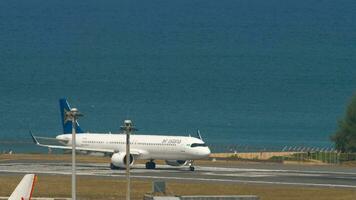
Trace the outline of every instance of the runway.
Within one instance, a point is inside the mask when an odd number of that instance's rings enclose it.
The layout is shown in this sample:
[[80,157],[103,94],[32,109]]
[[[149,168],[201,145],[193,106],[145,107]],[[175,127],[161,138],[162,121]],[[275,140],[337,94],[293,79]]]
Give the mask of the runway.
[[[143,164],[135,164],[131,171],[131,177],[137,179],[153,179],[198,182],[210,182],[240,184],[259,184],[280,185],[303,186],[325,187],[346,188],[356,188],[356,170],[352,169],[344,170],[337,168],[333,170],[329,168],[302,168],[300,169],[281,167],[271,165],[264,167],[262,163],[256,167],[248,165],[244,165],[236,167],[224,167],[202,166],[196,166],[196,171],[192,172],[185,167],[180,168],[163,165],[157,165],[157,169],[151,170],[145,169]],[[33,163],[25,161],[21,162],[10,162],[0,163],[0,176],[15,173],[28,173],[60,175],[71,175],[71,164],[60,162],[37,162]],[[125,170],[111,170],[107,164],[89,163],[79,163],[77,166],[77,174],[81,176],[116,177],[125,177]]]

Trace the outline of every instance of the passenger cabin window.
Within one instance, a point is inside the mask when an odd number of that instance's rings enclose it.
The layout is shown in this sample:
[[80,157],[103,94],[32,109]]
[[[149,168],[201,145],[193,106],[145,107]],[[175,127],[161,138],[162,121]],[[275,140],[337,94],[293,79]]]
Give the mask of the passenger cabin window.
[[195,143],[191,144],[191,147],[204,147],[208,146],[204,143]]

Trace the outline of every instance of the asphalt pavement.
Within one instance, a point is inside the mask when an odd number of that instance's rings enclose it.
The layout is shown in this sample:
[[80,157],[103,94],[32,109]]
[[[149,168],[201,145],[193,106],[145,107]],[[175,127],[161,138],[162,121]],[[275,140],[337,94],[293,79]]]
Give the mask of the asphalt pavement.
[[[208,182],[242,184],[257,184],[303,186],[325,187],[348,188],[356,188],[356,169],[352,168],[312,166],[285,165],[279,164],[242,164],[231,166],[225,166],[221,167],[205,165],[203,166],[196,166],[194,172],[189,171],[188,167],[173,167],[165,165],[157,165],[157,169],[151,170],[145,169],[144,164],[135,164],[131,171],[131,177],[137,179],[151,179],[197,182]],[[28,161],[8,161],[0,163],[0,176],[11,174],[23,174],[27,173],[46,174],[71,175],[71,163],[61,162],[54,162],[38,161],[34,162]],[[115,177],[125,177],[125,170],[111,170],[107,164],[95,163],[77,163],[77,175],[82,176]]]

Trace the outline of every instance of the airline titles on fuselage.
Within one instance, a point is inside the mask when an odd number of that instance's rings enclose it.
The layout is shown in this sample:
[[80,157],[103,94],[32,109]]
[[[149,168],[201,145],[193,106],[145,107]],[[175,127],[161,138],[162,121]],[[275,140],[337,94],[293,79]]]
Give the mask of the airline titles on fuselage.
[[[172,146],[176,146],[176,145],[181,143],[182,142],[181,139],[163,139],[161,143],[154,143],[140,142],[134,141],[129,143],[132,145],[159,145]],[[105,142],[101,140],[100,141],[90,140],[83,140],[82,143],[83,145],[88,144],[105,144],[103,143],[110,144],[122,144],[122,145],[126,144],[126,141],[109,141]]]

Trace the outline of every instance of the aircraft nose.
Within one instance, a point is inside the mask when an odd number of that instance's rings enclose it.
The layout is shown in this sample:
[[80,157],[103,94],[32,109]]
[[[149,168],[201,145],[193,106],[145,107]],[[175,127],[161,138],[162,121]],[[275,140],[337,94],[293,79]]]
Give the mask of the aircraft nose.
[[207,147],[204,147],[200,148],[198,152],[197,151],[198,156],[204,158],[209,156],[211,152],[209,148]]
[[205,151],[207,157],[208,156],[212,153],[211,152],[209,148],[208,146],[206,149],[206,153]]

